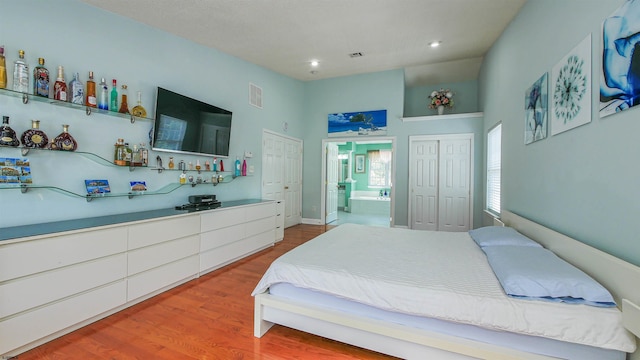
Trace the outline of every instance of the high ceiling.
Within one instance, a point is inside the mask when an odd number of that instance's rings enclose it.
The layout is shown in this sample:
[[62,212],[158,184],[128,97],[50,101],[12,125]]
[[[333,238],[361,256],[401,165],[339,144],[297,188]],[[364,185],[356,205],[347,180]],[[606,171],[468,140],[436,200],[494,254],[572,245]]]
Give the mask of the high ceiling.
[[[476,79],[483,56],[527,0],[134,0],[81,0],[86,3],[129,18],[226,53],[282,74],[304,81],[404,68],[407,86],[412,86],[472,80]],[[442,41],[442,45],[436,49],[429,46],[431,41]],[[316,59],[320,64],[315,68],[310,65]],[[355,53],[362,53],[361,57],[350,57]]]

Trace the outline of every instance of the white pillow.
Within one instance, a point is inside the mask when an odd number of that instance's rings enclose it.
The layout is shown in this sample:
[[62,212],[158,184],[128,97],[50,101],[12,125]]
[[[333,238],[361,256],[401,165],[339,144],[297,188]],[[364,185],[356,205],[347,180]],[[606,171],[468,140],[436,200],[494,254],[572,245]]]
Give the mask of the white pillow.
[[515,246],[528,246],[541,247],[541,245],[516,231],[516,230],[510,227],[496,226],[488,226],[471,230],[470,229],[469,234],[479,246],[483,247],[490,246],[510,245]]

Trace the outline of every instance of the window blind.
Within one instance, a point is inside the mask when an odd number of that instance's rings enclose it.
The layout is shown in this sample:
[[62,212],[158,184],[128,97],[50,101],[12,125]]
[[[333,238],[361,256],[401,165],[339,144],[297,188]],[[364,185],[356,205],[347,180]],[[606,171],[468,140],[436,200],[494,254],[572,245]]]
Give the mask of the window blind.
[[487,210],[499,216],[501,209],[501,127],[500,123],[488,132],[487,139],[487,181],[486,202]]

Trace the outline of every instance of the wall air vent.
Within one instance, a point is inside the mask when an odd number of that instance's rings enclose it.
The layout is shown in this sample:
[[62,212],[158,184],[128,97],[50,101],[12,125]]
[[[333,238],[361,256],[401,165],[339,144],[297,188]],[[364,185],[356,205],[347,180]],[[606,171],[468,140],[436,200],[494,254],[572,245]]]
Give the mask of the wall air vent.
[[350,57],[353,58],[362,57],[363,55],[364,54],[360,52],[357,52],[349,54]]
[[263,108],[263,103],[262,90],[263,89],[252,83],[249,83],[249,104],[261,109]]

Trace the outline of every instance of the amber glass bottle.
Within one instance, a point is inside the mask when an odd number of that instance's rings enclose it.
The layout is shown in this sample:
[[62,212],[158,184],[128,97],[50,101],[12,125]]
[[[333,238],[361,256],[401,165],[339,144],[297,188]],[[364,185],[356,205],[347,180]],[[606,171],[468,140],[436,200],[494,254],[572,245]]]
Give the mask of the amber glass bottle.
[[63,132],[56,137],[52,143],[52,149],[58,150],[71,151],[75,151],[78,145],[75,139],[71,135],[68,131],[69,125],[63,125]]
[[48,144],[48,137],[43,131],[39,129],[40,120],[32,120],[32,128],[24,132],[21,136],[21,141],[24,147],[33,148],[45,148]]
[[96,88],[96,84],[94,80],[94,76],[93,71],[89,71],[89,78],[86,84],[86,102],[85,100],[86,105],[93,108],[97,107]]

